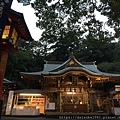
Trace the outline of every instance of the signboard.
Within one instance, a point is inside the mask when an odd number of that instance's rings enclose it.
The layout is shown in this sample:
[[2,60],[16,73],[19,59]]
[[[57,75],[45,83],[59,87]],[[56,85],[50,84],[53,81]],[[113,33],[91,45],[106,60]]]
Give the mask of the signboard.
[[55,103],[46,103],[45,108],[47,110],[55,110]]
[[120,85],[115,85],[115,91],[120,91]]
[[33,98],[32,101],[32,105],[37,106],[44,106],[45,98]]
[[118,107],[114,107],[114,111],[115,115],[120,115],[120,108]]
[[0,41],[1,43],[2,35],[3,31],[7,21],[9,12],[10,10],[11,5],[13,0],[0,0]]
[[10,115],[12,106],[13,99],[14,91],[9,91],[8,101],[7,102],[6,111],[6,115]]

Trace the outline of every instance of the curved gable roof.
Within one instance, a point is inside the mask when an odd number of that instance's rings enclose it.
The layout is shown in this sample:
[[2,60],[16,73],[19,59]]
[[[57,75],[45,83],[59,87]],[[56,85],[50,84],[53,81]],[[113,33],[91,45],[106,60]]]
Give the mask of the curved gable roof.
[[82,67],[87,69],[84,65],[77,61],[78,60],[74,57],[76,56],[71,55],[67,61],[57,67],[50,71],[51,72],[58,72],[60,70],[64,69],[68,67]]
[[10,9],[10,12],[8,16],[11,20],[12,19],[13,22],[14,20],[14,24],[15,23],[18,30],[19,30],[21,37],[20,35],[21,39],[23,39],[27,41],[32,41],[33,39],[31,36],[31,35],[28,28],[24,19],[23,13],[18,12],[13,10],[14,9]]
[[81,63],[77,61],[75,57],[72,55],[71,55],[68,60],[62,63],[58,62],[55,62],[55,64],[50,62],[46,62],[46,64],[44,64],[44,68],[43,71],[37,72],[21,72],[21,75],[44,75],[42,76],[46,75],[44,76],[54,75],[58,75],[63,74],[70,71],[79,71],[87,73],[87,74],[95,76],[95,75],[98,76],[108,76],[106,77],[111,76],[115,76],[120,77],[120,74],[115,74],[107,73],[99,71],[96,65],[95,66],[95,62],[85,62]]

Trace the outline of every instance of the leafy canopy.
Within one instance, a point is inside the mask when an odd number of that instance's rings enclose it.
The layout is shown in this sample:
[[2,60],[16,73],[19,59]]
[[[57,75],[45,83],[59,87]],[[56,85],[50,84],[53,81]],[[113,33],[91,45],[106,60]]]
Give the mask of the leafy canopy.
[[72,51],[77,51],[77,52],[83,49],[87,48],[88,44],[102,44],[113,41],[114,40],[113,35],[107,30],[103,28],[104,24],[103,22],[96,19],[95,11],[100,10],[99,2],[96,0],[35,0],[35,2],[31,4],[35,11],[35,14],[38,18],[38,22],[37,20],[36,26],[45,31],[42,32],[41,42],[46,42],[49,44],[53,44],[51,47],[51,49],[55,50],[62,47],[62,46],[66,46],[67,47],[66,49],[69,53],[72,49]]

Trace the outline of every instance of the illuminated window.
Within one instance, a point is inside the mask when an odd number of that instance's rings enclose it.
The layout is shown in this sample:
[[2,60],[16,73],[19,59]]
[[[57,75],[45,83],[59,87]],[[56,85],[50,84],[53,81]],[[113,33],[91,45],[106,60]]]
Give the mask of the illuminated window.
[[120,85],[115,85],[115,91],[120,91]]
[[6,25],[8,26],[5,26],[2,37],[2,39],[5,39],[9,37],[10,27],[11,26]]
[[18,34],[14,28],[12,34],[13,44],[16,44],[17,38],[18,38]]

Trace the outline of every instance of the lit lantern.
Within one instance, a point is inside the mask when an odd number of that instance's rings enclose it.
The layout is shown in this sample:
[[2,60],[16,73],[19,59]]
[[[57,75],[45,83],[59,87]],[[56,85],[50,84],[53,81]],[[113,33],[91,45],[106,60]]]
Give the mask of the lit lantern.
[[26,24],[22,13],[17,12],[13,10],[10,10],[10,13],[8,15],[6,24],[3,30],[2,36],[2,40],[0,42],[0,111],[1,113],[2,105],[2,89],[4,77],[5,72],[6,68],[7,61],[9,52],[14,52],[18,51],[18,47],[17,44],[18,40],[32,41],[33,40],[28,29]]
[[10,11],[6,25],[3,31],[2,38],[2,42],[0,44],[0,48],[8,48],[6,49],[10,51],[8,52],[12,52],[17,50],[18,49],[17,44],[18,40],[22,40],[31,41],[32,39],[32,38],[26,24],[22,13],[17,12],[13,10],[10,10]]

